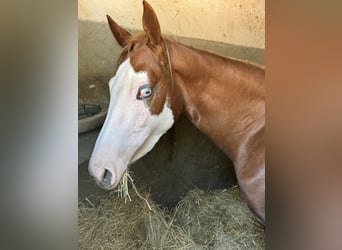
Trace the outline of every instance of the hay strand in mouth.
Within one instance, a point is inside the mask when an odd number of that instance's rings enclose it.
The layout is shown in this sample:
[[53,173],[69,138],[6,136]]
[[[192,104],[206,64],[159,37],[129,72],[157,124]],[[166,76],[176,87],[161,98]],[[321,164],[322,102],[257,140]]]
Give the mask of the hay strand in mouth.
[[120,181],[116,191],[118,193],[118,197],[124,200],[126,204],[127,199],[130,201],[132,201],[131,196],[130,198],[129,192],[128,181],[130,181],[133,185],[133,180],[128,170],[126,170],[123,175]]
[[118,187],[116,191],[118,193],[118,197],[122,199],[123,198],[125,202],[125,205],[127,200],[132,201],[132,200],[129,193],[129,182],[137,195],[137,196],[143,200],[144,200],[150,210],[152,210],[152,209],[147,199],[142,196],[138,191],[134,183],[134,181],[130,174],[128,168],[124,173],[119,183]]

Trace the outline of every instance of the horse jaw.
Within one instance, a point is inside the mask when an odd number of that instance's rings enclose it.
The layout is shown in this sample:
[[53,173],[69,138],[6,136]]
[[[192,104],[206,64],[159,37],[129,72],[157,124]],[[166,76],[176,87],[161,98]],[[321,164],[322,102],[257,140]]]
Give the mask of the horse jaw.
[[[149,108],[144,101],[136,100],[136,92],[140,85],[145,82],[150,82],[146,72],[135,72],[128,59],[120,65],[116,74],[109,82],[110,92],[111,98],[106,119],[97,140],[89,162],[89,172],[100,186],[105,189],[113,189],[119,182],[128,165],[142,157],[150,151],[164,133],[173,125],[174,121],[173,113],[166,101],[161,113],[157,115],[151,115]],[[110,176],[108,181],[107,176]]]
[[132,158],[130,162],[131,164],[145,155],[150,151],[152,150],[152,149],[159,140],[162,135],[166,133],[169,128],[171,128],[174,123],[174,118],[172,110],[169,107],[167,103],[165,103],[164,106],[163,111],[158,115],[152,115],[152,116],[161,121],[159,125],[153,132],[146,140],[136,152]]

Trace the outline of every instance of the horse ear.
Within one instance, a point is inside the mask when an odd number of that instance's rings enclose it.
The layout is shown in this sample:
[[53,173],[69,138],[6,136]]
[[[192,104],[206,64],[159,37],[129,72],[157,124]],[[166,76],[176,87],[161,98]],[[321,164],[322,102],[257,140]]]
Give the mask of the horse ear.
[[106,15],[107,17],[108,22],[111,30],[115,38],[121,47],[124,47],[126,44],[128,40],[131,36],[131,34],[126,30],[119,25],[108,15]]
[[143,19],[142,17],[143,28],[149,39],[149,40],[153,46],[159,45],[161,42],[161,32],[159,23],[156,15],[152,7],[144,0],[143,3]]

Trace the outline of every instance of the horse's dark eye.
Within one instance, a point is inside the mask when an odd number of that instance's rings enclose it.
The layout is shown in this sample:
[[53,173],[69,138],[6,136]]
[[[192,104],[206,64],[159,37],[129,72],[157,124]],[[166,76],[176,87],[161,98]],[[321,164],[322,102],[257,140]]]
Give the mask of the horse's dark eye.
[[152,90],[148,84],[140,86],[137,92],[136,98],[139,100],[141,100],[146,99],[152,95]]

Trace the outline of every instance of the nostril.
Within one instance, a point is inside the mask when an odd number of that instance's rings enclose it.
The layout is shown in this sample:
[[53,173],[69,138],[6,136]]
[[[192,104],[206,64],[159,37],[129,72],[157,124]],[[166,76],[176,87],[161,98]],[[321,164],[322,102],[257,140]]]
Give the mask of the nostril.
[[111,183],[113,176],[111,172],[109,170],[105,169],[103,176],[103,178],[102,182],[105,188],[106,187],[110,187],[111,185]]

